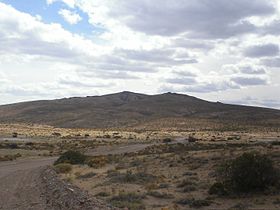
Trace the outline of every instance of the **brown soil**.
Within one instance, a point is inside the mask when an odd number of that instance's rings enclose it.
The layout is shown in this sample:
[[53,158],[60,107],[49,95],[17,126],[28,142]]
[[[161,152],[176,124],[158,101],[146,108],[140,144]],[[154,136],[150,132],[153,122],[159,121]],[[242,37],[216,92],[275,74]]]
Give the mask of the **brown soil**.
[[42,210],[46,209],[51,210],[56,210],[71,209],[75,210],[82,209],[100,209],[104,210],[112,208],[91,197],[86,193],[74,186],[59,179],[56,174],[49,166],[56,158],[51,158],[35,159],[10,162],[2,162],[0,165],[0,209],[11,210],[22,210],[31,209]]

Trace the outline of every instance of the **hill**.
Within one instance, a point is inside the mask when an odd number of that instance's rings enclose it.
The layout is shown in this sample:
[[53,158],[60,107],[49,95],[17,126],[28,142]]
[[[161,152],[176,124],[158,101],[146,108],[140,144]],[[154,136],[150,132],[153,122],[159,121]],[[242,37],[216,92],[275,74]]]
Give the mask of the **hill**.
[[129,92],[126,91],[118,93],[100,96],[77,97],[52,100],[34,101],[0,106],[0,123],[33,123],[50,125],[58,127],[77,128],[109,128],[139,126],[137,125],[171,119],[186,120],[190,119],[219,121],[220,122],[248,123],[253,125],[262,123],[268,126],[279,126],[280,110],[246,106],[224,104],[219,102],[210,102],[186,95],[173,93],[168,93],[157,95],[148,95]]

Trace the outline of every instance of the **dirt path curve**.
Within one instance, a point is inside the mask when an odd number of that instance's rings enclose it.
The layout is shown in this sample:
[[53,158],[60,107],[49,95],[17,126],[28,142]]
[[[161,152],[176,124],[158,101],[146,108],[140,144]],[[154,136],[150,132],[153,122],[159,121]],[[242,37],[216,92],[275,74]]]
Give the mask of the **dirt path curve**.
[[59,179],[56,173],[47,165],[51,165],[56,159],[56,157],[52,157],[50,158],[34,159],[14,161],[15,162],[4,162],[0,163],[0,209],[3,210],[81,210],[79,209],[88,210],[105,210],[114,209],[93,198],[79,188]]
[[14,172],[18,172],[24,170],[34,169],[39,167],[41,166],[45,166],[50,165],[58,158],[56,157],[49,157],[45,158],[35,159],[30,159],[20,160],[14,161],[0,162],[0,181],[1,179],[1,178],[10,174]]
[[22,160],[10,162],[4,162],[0,163],[0,209],[46,209],[45,203],[40,195],[40,178],[44,166],[50,165],[57,158],[53,158],[32,159],[26,160]]

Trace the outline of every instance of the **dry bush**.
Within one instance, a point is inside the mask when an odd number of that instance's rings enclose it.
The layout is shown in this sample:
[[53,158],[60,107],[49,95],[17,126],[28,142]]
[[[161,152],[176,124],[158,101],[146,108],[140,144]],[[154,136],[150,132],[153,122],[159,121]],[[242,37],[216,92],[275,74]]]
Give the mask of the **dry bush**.
[[58,173],[69,173],[72,169],[72,165],[67,163],[60,163],[62,164],[58,164],[54,166],[55,171]]

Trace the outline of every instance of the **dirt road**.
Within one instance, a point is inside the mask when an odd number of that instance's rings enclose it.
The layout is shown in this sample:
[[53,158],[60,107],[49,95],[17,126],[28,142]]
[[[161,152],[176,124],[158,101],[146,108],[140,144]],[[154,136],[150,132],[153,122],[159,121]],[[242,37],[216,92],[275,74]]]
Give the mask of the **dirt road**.
[[41,196],[40,187],[40,176],[44,167],[51,164],[56,158],[44,158],[37,160],[23,160],[11,162],[4,162],[0,163],[0,209],[46,209],[46,205]]
[[56,174],[48,165],[52,164],[56,158],[50,157],[52,158],[33,159],[10,162],[4,162],[0,163],[0,209],[7,210],[58,210],[71,209],[76,210],[81,209],[90,210],[113,209],[93,198],[92,198],[86,193],[74,186],[59,179]]

